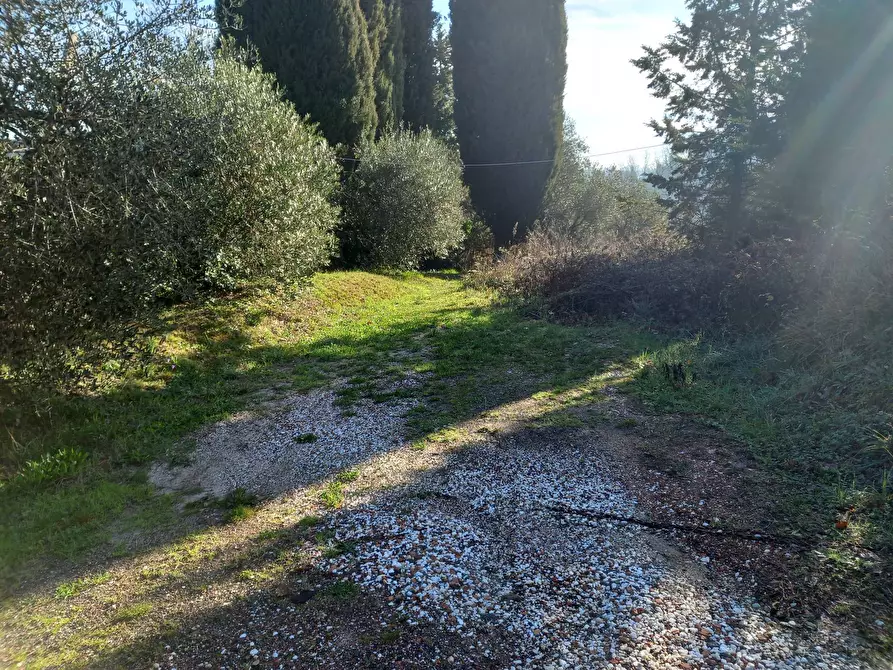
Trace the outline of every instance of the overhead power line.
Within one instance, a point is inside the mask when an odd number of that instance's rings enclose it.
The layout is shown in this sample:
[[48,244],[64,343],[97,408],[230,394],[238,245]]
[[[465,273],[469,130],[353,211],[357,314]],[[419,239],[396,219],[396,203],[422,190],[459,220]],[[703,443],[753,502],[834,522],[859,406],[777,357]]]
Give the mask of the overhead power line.
[[588,155],[588,157],[593,158],[618,154],[642,150],[657,148],[667,146],[663,143],[651,145],[640,147],[609,152],[597,154]]
[[[554,163],[556,159],[548,159],[544,160],[519,161],[509,162],[477,163],[463,164],[463,168],[482,168],[493,167],[516,166]],[[595,158],[620,154],[656,148],[665,146],[664,143],[651,145],[594,154],[587,154],[587,158]],[[360,159],[350,158],[340,158],[339,160],[346,162],[360,162]]]
[[[512,162],[464,164],[464,168],[492,167],[552,163],[555,162],[555,159],[547,160],[525,161]],[[595,158],[637,151],[661,147],[666,145],[659,144],[644,146],[601,153],[591,154],[587,154],[587,158]]]

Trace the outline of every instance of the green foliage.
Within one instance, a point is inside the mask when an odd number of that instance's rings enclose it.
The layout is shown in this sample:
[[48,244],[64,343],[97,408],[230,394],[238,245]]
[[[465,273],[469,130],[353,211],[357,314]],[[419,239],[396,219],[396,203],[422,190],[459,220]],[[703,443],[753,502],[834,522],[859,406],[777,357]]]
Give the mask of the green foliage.
[[386,130],[395,128],[398,124],[399,117],[395,116],[394,85],[395,70],[397,65],[394,58],[395,45],[402,45],[402,27],[399,4],[394,1],[389,8],[383,0],[360,0],[367,24],[369,41],[374,71],[375,98],[377,117],[377,135]]
[[566,73],[567,20],[563,0],[451,0],[454,87],[456,96],[455,119],[463,161],[467,164],[480,164],[543,161],[539,163],[510,166],[468,168],[466,175],[473,203],[489,224],[500,247],[514,239],[515,227],[522,237],[540,213],[542,200],[562,139],[564,86]]
[[651,127],[671,147],[678,166],[671,176],[651,175],[650,182],[668,194],[673,222],[684,233],[728,249],[748,237],[763,234],[758,220],[750,215],[749,206],[754,193],[758,170],[779,153],[781,141],[779,118],[786,83],[801,47],[798,34],[799,6],[787,0],[770,0],[739,2],[732,0],[688,0],[691,19],[677,23],[676,32],[657,48],[645,47],[645,54],[632,62],[647,76],[653,96],[667,101],[664,119],[651,121]]
[[[265,70],[273,72],[300,114],[308,114],[332,145],[342,144],[352,146],[373,136],[377,125],[375,82],[375,63],[367,32],[367,25],[358,0],[248,0],[233,8],[235,19],[229,22],[222,2],[218,0],[218,15],[223,33],[234,37],[241,46],[255,46]],[[381,26],[375,26],[376,37],[380,37]]]
[[257,504],[257,497],[249,493],[243,488],[238,488],[226,495],[220,502],[221,506],[225,509],[232,509],[238,507],[251,507]]
[[148,615],[153,609],[152,604],[143,602],[123,607],[114,615],[114,620],[120,622],[134,621]]
[[604,169],[591,163],[586,156],[589,148],[576,131],[572,123],[567,123],[565,130],[565,141],[545,201],[540,227],[555,238],[562,238],[582,253],[614,242],[626,244],[638,234],[651,230],[664,229],[667,224],[667,210],[660,204],[657,192],[628,172],[616,169]]
[[219,505],[224,511],[224,520],[228,523],[235,523],[246,520],[254,516],[255,510],[258,500],[256,496],[249,493],[243,488],[237,488],[219,501]]
[[325,507],[329,509],[339,509],[344,503],[343,484],[339,481],[332,481],[327,484],[319,494],[320,500]]
[[456,132],[454,115],[455,97],[453,78],[452,49],[447,22],[443,17],[439,17],[433,39],[435,74],[436,78],[433,91],[434,105],[434,118],[432,129],[435,135],[451,144],[456,143]]
[[793,234],[802,235],[818,228],[826,230],[841,223],[847,212],[859,211],[875,218],[876,224],[882,224],[888,185],[886,169],[893,161],[893,131],[890,127],[889,116],[893,100],[893,42],[890,38],[890,26],[893,21],[893,4],[886,0],[816,0],[811,4],[805,24],[805,54],[799,63],[798,76],[790,82],[783,109],[786,121],[787,147],[769,178],[782,186],[781,200]]
[[483,220],[473,214],[464,223],[464,238],[462,244],[452,255],[453,265],[460,270],[469,271],[488,266],[493,260],[495,248],[494,238],[492,232]]
[[368,41],[374,69],[377,69],[387,31],[386,16],[386,11],[384,0],[360,0],[360,5],[366,21]]
[[360,591],[359,587],[354,583],[350,581],[338,581],[329,589],[329,593],[335,598],[339,600],[350,600],[359,595]]
[[70,582],[62,583],[56,588],[55,595],[56,599],[69,599],[77,596],[92,587],[106,583],[112,578],[108,571],[100,574],[83,577]]
[[298,117],[287,103],[283,102],[271,76],[248,67],[234,58],[224,55],[216,59],[213,72],[198,73],[181,93],[187,110],[213,127],[226,127],[226,133],[213,133],[205,146],[216,159],[215,169],[206,170],[204,187],[216,193],[218,228],[210,230],[217,247],[206,261],[206,280],[218,287],[233,288],[246,282],[267,279],[288,283],[307,276],[327,263],[333,249],[334,238],[332,232],[337,220],[337,210],[332,203],[338,183],[339,170],[332,151],[310,125]]
[[298,522],[297,526],[301,529],[308,529],[313,527],[317,525],[321,522],[321,518],[317,516],[306,516],[301,518]]
[[381,131],[395,130],[401,126],[404,114],[404,100],[406,69],[406,56],[404,50],[404,34],[402,6],[400,0],[389,0],[386,4],[387,14],[386,36],[384,41],[376,75],[376,97],[379,119],[379,127]]
[[415,132],[435,125],[434,91],[436,82],[433,34],[437,16],[433,9],[433,0],[400,0],[402,7],[402,19],[404,39],[403,48],[405,63],[405,79],[403,95],[403,123]]
[[336,476],[336,482],[343,484],[349,484],[355,482],[359,479],[360,474],[358,470],[347,470],[340,473]]
[[[225,53],[213,60],[199,44],[185,44],[176,37],[184,23],[200,20],[202,13],[193,4],[146,6],[127,18],[116,4],[102,0],[48,0],[22,31],[3,33],[16,45],[14,62],[1,78],[9,100],[0,113],[0,129],[25,149],[19,157],[0,156],[0,354],[6,375],[47,381],[79,378],[113,353],[133,355],[135,338],[159,300],[176,301],[216,288],[231,289],[243,281],[265,279],[292,282],[322,266],[331,255],[337,210],[330,201],[338,182],[338,167],[325,142],[280,99],[270,77]],[[88,26],[76,43],[65,44],[74,24]],[[66,98],[57,101],[57,81],[66,81]]]
[[43,485],[57,482],[74,477],[84,466],[88,458],[87,454],[80,450],[72,448],[65,448],[50,454],[44,454],[39,460],[26,462],[17,477],[20,482],[31,485]]
[[462,242],[466,192],[462,183],[460,162],[454,152],[426,130],[417,135],[405,131],[385,134],[379,141],[362,145],[358,150],[359,166],[350,176],[345,192],[345,248],[347,257],[366,266],[397,269],[416,269],[425,258],[444,258]]

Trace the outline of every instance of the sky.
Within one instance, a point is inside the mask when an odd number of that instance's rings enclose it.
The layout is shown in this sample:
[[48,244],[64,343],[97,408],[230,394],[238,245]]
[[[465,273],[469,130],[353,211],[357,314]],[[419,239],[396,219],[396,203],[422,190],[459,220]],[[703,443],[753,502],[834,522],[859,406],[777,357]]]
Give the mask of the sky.
[[[663,102],[652,97],[647,89],[647,79],[628,61],[641,55],[641,45],[656,46],[674,29],[674,19],[687,17],[684,0],[567,0],[569,33],[568,56],[568,75],[565,102],[565,113],[575,121],[579,132],[587,141],[593,153],[604,153],[657,144],[661,142],[645,124],[651,119],[662,117]],[[647,158],[662,153],[659,148],[618,154],[596,159],[604,165],[625,165],[630,157],[640,164]],[[435,0],[435,10],[448,16],[448,0]]]

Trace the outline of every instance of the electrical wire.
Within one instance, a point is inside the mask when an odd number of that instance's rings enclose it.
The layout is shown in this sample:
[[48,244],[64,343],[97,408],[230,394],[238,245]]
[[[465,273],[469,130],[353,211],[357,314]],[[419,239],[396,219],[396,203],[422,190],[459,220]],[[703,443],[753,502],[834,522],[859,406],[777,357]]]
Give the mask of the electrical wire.
[[[556,159],[507,162],[462,164],[464,168],[482,168],[529,165],[554,163]],[[586,158],[595,158],[662,147],[667,145],[662,143],[658,144],[645,146],[608,152],[592,154],[588,154]],[[361,159],[349,158],[340,158],[339,160],[346,162],[359,162]]]

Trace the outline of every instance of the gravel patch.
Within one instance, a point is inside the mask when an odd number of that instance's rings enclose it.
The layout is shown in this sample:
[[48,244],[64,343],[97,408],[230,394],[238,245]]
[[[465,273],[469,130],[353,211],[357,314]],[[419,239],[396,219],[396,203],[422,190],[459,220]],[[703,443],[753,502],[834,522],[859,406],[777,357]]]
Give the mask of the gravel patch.
[[641,527],[622,523],[556,516],[543,508],[557,504],[594,512],[628,516],[636,511],[636,501],[606,473],[610,470],[587,450],[559,444],[528,445],[510,438],[468,450],[443,469],[422,480],[417,497],[362,505],[336,514],[329,523],[337,538],[355,550],[320,563],[320,567],[338,578],[346,578],[381,595],[410,626],[434,626],[471,639],[497,628],[507,634],[508,647],[480,649],[483,657],[502,658],[511,653],[510,667],[541,668],[799,668],[844,669],[868,667],[841,652],[850,643],[839,634],[805,629],[772,620],[753,600],[721,590],[707,578],[711,557],[683,557]]
[[198,435],[196,448],[191,463],[184,467],[172,467],[166,464],[155,464],[150,473],[150,480],[160,488],[168,491],[200,488],[203,492],[219,497],[239,488],[266,497],[318,482],[339,471],[354,467],[375,455],[401,447],[405,412],[415,404],[407,401],[385,403],[357,402],[348,413],[336,404],[336,394],[329,390],[318,390],[305,394],[292,396],[271,406],[262,414],[245,412],[215,424]]

